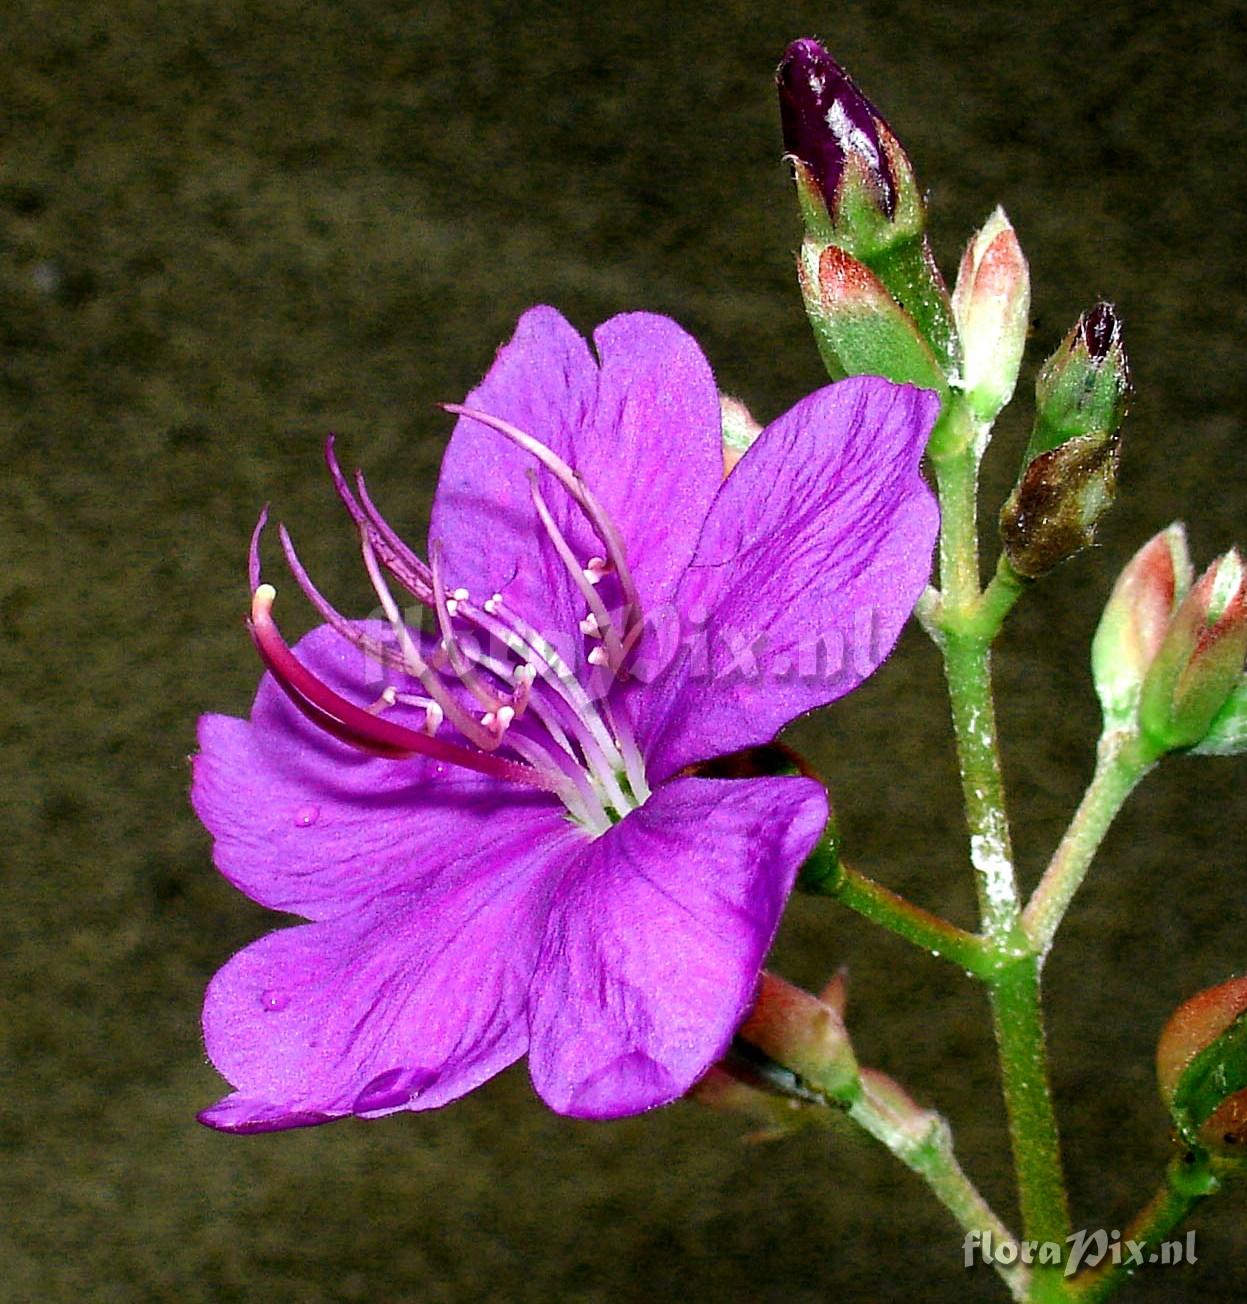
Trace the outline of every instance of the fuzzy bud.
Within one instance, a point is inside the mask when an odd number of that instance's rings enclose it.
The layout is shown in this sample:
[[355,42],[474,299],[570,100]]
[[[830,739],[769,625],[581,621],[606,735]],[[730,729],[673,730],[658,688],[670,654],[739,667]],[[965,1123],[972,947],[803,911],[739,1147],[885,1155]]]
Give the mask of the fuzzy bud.
[[992,421],[1012,396],[1022,358],[1029,321],[1030,297],[1029,270],[1015,233],[1003,210],[998,207],[965,249],[952,299],[952,307],[962,345],[962,387],[972,411],[984,422]]
[[1139,727],[1159,753],[1191,747],[1203,740],[1241,678],[1247,649],[1247,574],[1237,550],[1232,549],[1207,568],[1179,606],[1143,682],[1139,706]]
[[1043,367],[1036,382],[1036,418],[1018,481],[1000,515],[1000,532],[1009,561],[1020,574],[1036,578],[1092,543],[1097,524],[1115,500],[1120,450],[1119,433],[1131,393],[1128,366],[1119,321],[1111,305],[1102,302],[1081,317]]
[[871,270],[902,310],[911,317],[946,374],[953,374],[959,365],[959,348],[948,293],[925,236],[926,208],[908,157],[880,113],[827,51],[816,40],[804,39],[790,44],[776,74],[785,151],[793,166],[798,198],[816,266],[824,246],[835,246]]
[[1175,522],[1148,541],[1127,564],[1116,581],[1093,640],[1091,654],[1093,678],[1101,704],[1106,728],[1122,728],[1134,726],[1143,681],[1161,646],[1174,613],[1187,592],[1193,577],[1184,528]]
[[821,245],[807,238],[799,255],[798,274],[804,302],[824,364],[835,379],[850,375],[878,375],[897,383],[909,383],[943,392],[946,384],[940,366],[914,321],[869,268],[835,245]]

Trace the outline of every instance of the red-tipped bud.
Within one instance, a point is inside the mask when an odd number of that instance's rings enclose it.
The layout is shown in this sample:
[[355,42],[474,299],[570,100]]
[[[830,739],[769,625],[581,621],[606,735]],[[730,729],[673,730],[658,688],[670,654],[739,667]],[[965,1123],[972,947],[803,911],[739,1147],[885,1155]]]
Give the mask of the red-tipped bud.
[[838,247],[805,240],[799,257],[798,272],[804,302],[824,364],[834,378],[850,375],[878,375],[898,383],[909,383],[943,392],[946,384],[939,364],[915,322],[868,267]]
[[836,1010],[813,995],[764,971],[755,1008],[738,1032],[739,1037],[796,1074],[809,1086],[834,1098],[840,1098],[853,1089],[858,1077],[857,1063],[842,1018]]
[[1093,677],[1102,708],[1106,728],[1131,728],[1136,718],[1143,681],[1162,644],[1174,613],[1190,587],[1192,575],[1184,528],[1175,522],[1148,541],[1122,570],[1104,610],[1092,644],[1091,657]]
[[1129,364],[1122,337],[1122,324],[1112,305],[1102,301],[1083,314],[1042,367],[1036,381],[1036,421],[1024,460],[1028,460],[1069,440],[1087,436],[1104,440],[1116,435],[1124,420],[1132,394]]
[[1186,1143],[1247,1158],[1247,977],[1238,977],[1198,993],[1180,1006],[1163,1030],[1157,1047],[1157,1073],[1162,1097]]
[[1206,735],[1241,678],[1247,649],[1247,573],[1237,551],[1232,549],[1209,567],[1180,604],[1146,675],[1139,703],[1139,727],[1159,753],[1197,745]]
[[1015,233],[1003,210],[999,206],[965,249],[951,303],[962,345],[962,387],[968,403],[980,420],[991,422],[1013,395],[1029,323],[1030,291],[1028,267]]

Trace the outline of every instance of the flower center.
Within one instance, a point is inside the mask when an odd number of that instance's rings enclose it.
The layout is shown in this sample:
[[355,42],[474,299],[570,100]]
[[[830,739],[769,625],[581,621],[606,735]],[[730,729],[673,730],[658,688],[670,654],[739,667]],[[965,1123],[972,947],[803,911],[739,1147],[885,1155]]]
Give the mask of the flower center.
[[[619,532],[581,475],[533,436],[490,414],[448,404],[445,409],[480,423],[522,448],[551,473],[577,507],[599,542],[601,554],[579,558],[548,507],[534,472],[529,472],[530,492],[537,519],[585,606],[578,633],[583,642],[566,654],[511,607],[502,591],[480,599],[465,588],[446,589],[439,543],[432,543],[428,563],[411,551],[374,506],[361,473],[352,491],[336,460],[332,437],[325,449],[335,488],[359,530],[363,561],[388,626],[389,638],[379,638],[343,616],[318,591],[300,562],[285,527],[278,527],[282,546],[295,579],[326,622],[370,659],[419,683],[418,693],[387,686],[367,708],[348,701],[308,670],[286,645],[271,616],[275,590],[260,581],[259,542],[268,514],[262,514],[251,541],[250,572],[253,595],[250,628],[264,664],[297,707],[324,731],[369,753],[391,759],[422,755],[558,795],[575,821],[597,836],[649,797],[644,766],[615,686],[628,678],[627,662],[643,627],[641,607]],[[408,626],[390,587],[392,578],[435,616],[437,640],[423,638]],[[397,721],[385,713],[401,706],[423,712],[418,728]],[[615,611],[604,600],[601,582],[610,576],[621,603]]]

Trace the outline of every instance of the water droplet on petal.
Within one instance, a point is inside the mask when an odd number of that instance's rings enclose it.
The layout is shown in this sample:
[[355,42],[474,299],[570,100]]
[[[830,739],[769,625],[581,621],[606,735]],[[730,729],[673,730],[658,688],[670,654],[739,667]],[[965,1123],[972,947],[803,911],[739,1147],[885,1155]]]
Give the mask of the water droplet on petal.
[[293,822],[297,827],[306,828],[316,823],[320,815],[320,808],[315,805],[306,805],[296,811]]
[[274,989],[269,989],[262,992],[260,998],[261,1005],[266,1011],[279,1012],[287,1008],[290,1002],[290,995],[286,992]]

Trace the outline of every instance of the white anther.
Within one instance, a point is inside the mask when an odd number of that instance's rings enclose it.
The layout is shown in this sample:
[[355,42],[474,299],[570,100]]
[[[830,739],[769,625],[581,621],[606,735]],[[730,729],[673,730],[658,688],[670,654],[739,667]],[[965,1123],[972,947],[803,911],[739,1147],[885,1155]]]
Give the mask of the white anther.
[[483,603],[483,610],[490,615],[496,615],[502,601],[502,595],[496,592]]
[[609,664],[609,657],[604,647],[599,645],[595,647],[588,653],[587,660],[589,664],[596,666],[604,666]]
[[394,706],[397,699],[397,690],[392,686],[387,686],[381,693],[377,700],[365,708],[369,713],[375,715],[388,708]]
[[513,679],[518,684],[525,684],[532,685],[536,678],[537,672],[535,666],[529,663],[523,663],[516,667],[513,673]]
[[459,602],[467,601],[470,596],[469,590],[465,588],[461,587],[454,590],[451,595],[451,598]]
[[488,729],[492,729],[495,725],[496,719],[495,713],[491,711],[482,715],[480,722],[482,726]]
[[434,736],[444,719],[444,712],[440,705],[431,700],[425,708],[424,731],[427,735]]
[[592,613],[590,613],[580,620],[579,627],[582,633],[589,637],[601,637],[601,631],[596,616]]
[[446,605],[447,613],[452,617],[457,614],[458,606],[458,601],[453,597],[447,600]]
[[514,709],[508,705],[501,706],[496,714],[496,730],[499,736],[503,734],[515,718],[516,713]]
[[597,585],[610,569],[610,563],[604,558],[595,556],[588,559],[583,570],[585,577],[591,585]]

